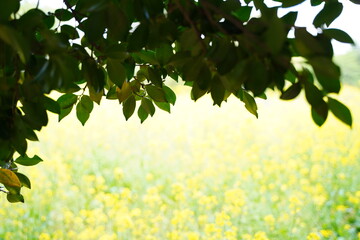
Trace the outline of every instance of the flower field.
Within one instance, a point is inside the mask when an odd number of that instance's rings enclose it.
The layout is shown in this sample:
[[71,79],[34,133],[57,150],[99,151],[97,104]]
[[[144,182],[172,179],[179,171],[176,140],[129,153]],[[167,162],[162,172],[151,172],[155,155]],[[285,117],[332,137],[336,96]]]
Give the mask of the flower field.
[[157,110],[156,115],[141,125],[135,116],[125,123],[118,103],[105,103],[95,109],[85,128],[72,116],[58,124],[55,115],[50,124],[39,136],[41,143],[31,143],[29,150],[46,160],[35,167],[20,168],[32,181],[32,190],[24,191],[25,204],[9,204],[1,194],[0,220],[1,218],[0,239],[12,240],[31,239],[51,240],[55,239],[96,240],[134,239],[145,240],[241,240],[294,239],[311,240],[330,239],[345,240],[360,239],[360,106],[360,90],[346,86],[341,94],[341,100],[351,108],[355,125],[351,130],[332,116],[320,129],[312,122],[309,109],[303,96],[289,104],[272,97],[266,101],[259,100],[259,120],[245,111],[242,102],[232,99],[220,108],[212,106],[208,96],[195,103],[180,94],[171,115]]

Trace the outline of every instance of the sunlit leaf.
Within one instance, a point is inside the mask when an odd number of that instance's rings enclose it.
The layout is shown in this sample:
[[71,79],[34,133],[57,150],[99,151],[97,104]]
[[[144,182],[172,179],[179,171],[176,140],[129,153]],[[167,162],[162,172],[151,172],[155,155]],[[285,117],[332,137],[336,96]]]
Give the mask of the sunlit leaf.
[[14,172],[11,171],[11,170],[0,168],[0,183],[4,184],[5,186],[16,187],[21,187],[21,184],[19,179]]

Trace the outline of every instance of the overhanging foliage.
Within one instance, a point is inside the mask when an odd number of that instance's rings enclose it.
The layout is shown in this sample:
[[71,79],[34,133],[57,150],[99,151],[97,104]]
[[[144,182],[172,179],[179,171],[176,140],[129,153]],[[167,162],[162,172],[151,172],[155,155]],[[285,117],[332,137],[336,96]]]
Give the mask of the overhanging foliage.
[[[215,105],[219,106],[232,94],[244,102],[249,112],[257,116],[256,97],[266,98],[265,91],[269,89],[277,89],[281,94],[280,98],[286,100],[295,99],[303,90],[311,108],[311,114],[315,123],[320,126],[326,121],[329,111],[346,124],[352,126],[351,113],[345,105],[327,94],[340,92],[340,69],[333,61],[332,40],[353,44],[351,37],[342,30],[329,28],[330,24],[341,14],[343,6],[336,0],[311,0],[312,6],[323,5],[322,9],[312,22],[319,32],[315,37],[304,28],[296,26],[297,12],[290,12],[279,18],[278,9],[291,7],[305,0],[277,0],[279,7],[269,7],[259,0],[246,0],[242,2],[235,0],[170,0],[166,1],[150,0],[64,0],[64,8],[47,13],[37,8],[31,9],[22,15],[18,14],[21,2],[17,0],[2,0],[0,10],[0,181],[6,187],[0,189],[5,192],[10,203],[24,200],[20,192],[21,187],[30,187],[30,180],[18,171],[17,165],[34,165],[42,160],[37,156],[27,157],[27,141],[38,141],[35,131],[40,131],[48,122],[48,111],[59,115],[59,121],[65,117],[74,109],[80,122],[84,125],[90,116],[94,103],[99,104],[104,98],[120,101],[126,120],[136,112],[142,123],[149,115],[153,116],[157,108],[170,112],[170,106],[175,104],[176,95],[164,82],[164,78],[182,79],[191,89],[191,97],[195,100],[210,92]],[[48,94],[53,91],[61,92],[62,96],[56,100],[51,99]],[[252,17],[253,10],[258,10],[258,17]],[[299,57],[305,60],[300,63],[293,59]],[[296,37],[289,37],[292,31]],[[20,155],[16,160],[13,156]]]

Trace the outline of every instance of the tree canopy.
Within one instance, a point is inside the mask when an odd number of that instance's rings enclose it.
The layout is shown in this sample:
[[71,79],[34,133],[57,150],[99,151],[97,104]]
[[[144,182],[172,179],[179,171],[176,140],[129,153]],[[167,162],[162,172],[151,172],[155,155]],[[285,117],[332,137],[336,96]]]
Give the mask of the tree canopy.
[[[136,112],[141,122],[155,114],[156,108],[170,112],[170,106],[175,104],[176,96],[172,89],[164,82],[168,78],[182,82],[191,87],[191,99],[196,100],[209,92],[215,105],[220,106],[231,94],[243,101],[248,112],[257,116],[256,98],[266,98],[266,89],[277,90],[283,100],[295,99],[303,90],[311,109],[311,115],[315,123],[320,126],[326,121],[329,111],[347,125],[352,126],[351,113],[345,105],[329,95],[340,91],[340,69],[333,61],[332,40],[353,44],[352,38],[345,32],[339,29],[330,28],[331,23],[342,13],[343,5],[337,0],[311,0],[311,6],[321,5],[322,9],[313,20],[313,25],[319,30],[316,35],[309,33],[306,28],[296,26],[297,12],[290,11],[282,17],[278,13],[279,9],[292,7],[306,0],[276,0],[271,7],[259,0],[163,0],[63,0],[63,7],[48,13],[36,7],[20,14],[21,0],[2,0],[0,10],[0,181],[3,186],[0,190],[6,193],[10,202],[24,202],[20,192],[22,187],[30,187],[30,180],[18,171],[17,165],[32,166],[42,161],[40,157],[27,155],[27,141],[38,141],[36,133],[48,124],[48,112],[57,113],[60,121],[74,109],[80,122],[84,125],[92,112],[94,103],[99,104],[104,98],[120,102],[126,121]],[[62,94],[56,101],[49,95],[53,90]],[[356,0],[351,2],[359,4]]]

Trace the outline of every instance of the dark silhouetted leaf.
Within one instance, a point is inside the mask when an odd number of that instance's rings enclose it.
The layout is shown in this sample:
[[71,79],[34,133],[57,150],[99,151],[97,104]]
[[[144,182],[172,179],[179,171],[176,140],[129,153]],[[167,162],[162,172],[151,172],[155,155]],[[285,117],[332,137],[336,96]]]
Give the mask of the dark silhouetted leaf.
[[55,11],[55,17],[61,21],[68,21],[73,18],[73,14],[68,10],[64,9],[58,9],[56,10]]
[[23,63],[26,63],[29,57],[30,53],[29,47],[26,42],[20,34],[20,33],[9,27],[5,25],[0,25],[0,39],[2,40],[13,48],[18,54],[20,58]]
[[143,23],[141,24],[140,24],[130,36],[128,40],[129,45],[128,46],[128,51],[131,52],[139,51],[146,45],[149,33],[149,28],[147,24]]
[[7,21],[12,13],[14,13],[18,11],[20,7],[20,1],[18,0],[3,0],[1,1],[0,16],[0,21]]
[[346,124],[351,127],[352,125],[352,116],[350,110],[343,104],[335,99],[328,97],[328,105],[330,110],[336,117],[337,118]]
[[217,76],[216,75],[213,79],[211,87],[211,96],[214,102],[214,105],[218,105],[220,108],[222,101],[224,101],[225,94],[225,90],[224,86],[221,81],[219,77]]
[[162,87],[163,82],[161,76],[160,72],[156,69],[150,68],[149,66],[148,71],[148,75],[149,79],[148,80],[152,82],[155,86]]
[[66,34],[66,36],[70,39],[75,39],[79,38],[79,35],[76,29],[73,27],[69,25],[61,25],[61,33]]
[[12,203],[20,202],[24,203],[24,199],[23,195],[19,194],[13,194],[9,193],[8,195],[7,193],[7,200]]
[[30,189],[31,189],[31,183],[29,178],[25,175],[21,173],[17,172],[14,174],[16,174],[20,181],[22,186],[26,187]]
[[107,60],[107,69],[110,80],[114,83],[119,87],[122,87],[123,83],[127,80],[126,71],[125,67],[122,64],[120,60],[116,59],[111,59],[111,58]]
[[284,100],[290,100],[296,98],[299,94],[301,90],[301,86],[300,83],[296,83],[292,85],[291,85],[286,91],[281,94],[280,98]]
[[22,156],[19,156],[15,161],[15,163],[25,166],[32,166],[37,164],[43,161],[39,156],[35,155],[31,158],[26,155]]
[[323,57],[318,57],[314,58],[311,58],[309,61],[313,68],[316,76],[321,85],[322,85],[327,92],[331,92],[338,93],[340,90],[340,69],[336,64],[335,65],[331,59]]
[[306,0],[286,0],[282,1],[282,7],[285,8],[294,6],[299,4],[305,1]]
[[332,1],[325,1],[325,4],[323,8],[317,15],[314,19],[313,23],[315,27],[320,27],[325,24],[327,26],[329,26],[341,13],[343,9],[343,5],[336,0]]
[[47,110],[56,114],[60,114],[60,106],[59,102],[56,101],[48,97],[44,97],[44,105]]
[[340,42],[354,44],[354,42],[352,38],[345,32],[339,29],[326,29],[323,31],[324,35],[325,35]]

